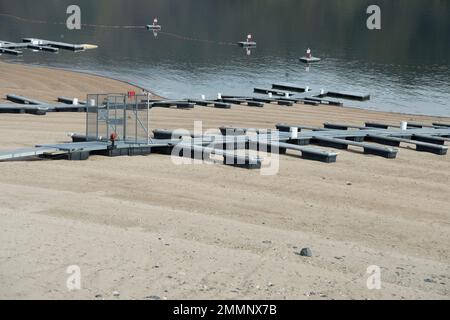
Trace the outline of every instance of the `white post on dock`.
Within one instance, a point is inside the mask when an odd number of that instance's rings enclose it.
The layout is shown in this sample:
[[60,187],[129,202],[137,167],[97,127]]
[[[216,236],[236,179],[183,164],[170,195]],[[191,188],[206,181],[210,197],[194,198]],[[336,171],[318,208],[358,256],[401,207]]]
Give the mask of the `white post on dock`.
[[298,137],[298,127],[290,127],[291,139],[297,139]]
[[407,130],[407,124],[409,124],[405,121],[402,121],[400,126],[401,128],[401,130]]
[[222,97],[221,93],[218,93],[217,95],[219,101],[220,99],[221,101]]

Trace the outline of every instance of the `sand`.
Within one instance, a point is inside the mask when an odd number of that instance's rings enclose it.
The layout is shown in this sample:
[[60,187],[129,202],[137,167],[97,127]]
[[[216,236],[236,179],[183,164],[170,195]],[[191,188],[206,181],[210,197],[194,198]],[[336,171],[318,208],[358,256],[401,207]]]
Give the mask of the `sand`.
[[56,103],[58,97],[63,96],[85,100],[87,93],[97,93],[95,89],[100,89],[104,92],[125,92],[132,90],[140,93],[141,89],[131,85],[117,81],[92,75],[65,71],[63,70],[49,69],[36,66],[27,66],[11,64],[0,62],[0,104],[9,103],[6,99],[6,94],[14,94],[31,98],[41,101],[51,103]]
[[[159,155],[111,158],[93,157],[83,162],[58,161],[0,162],[0,298],[27,299],[141,299],[157,297],[171,299],[434,299],[448,299],[450,292],[450,213],[449,209],[450,181],[450,157],[413,151],[403,146],[395,160],[360,154],[357,150],[341,151],[336,163],[331,164],[302,160],[292,154],[280,156],[280,172],[274,176],[263,176],[257,171],[233,168],[220,165],[174,165],[169,156]],[[222,125],[273,127],[278,122],[318,125],[326,121],[360,123],[366,120],[398,123],[402,120],[429,122],[450,119],[375,112],[349,108],[323,106],[315,107],[304,106],[286,107],[267,105],[264,109],[233,106],[232,110],[197,107],[193,110],[152,109],[151,120],[153,128],[193,128],[193,120],[203,120],[204,129]],[[130,86],[111,80],[97,81],[90,76],[0,63],[0,94],[10,93],[12,88],[33,98],[50,100],[59,95],[82,96],[88,92],[126,91]],[[50,114],[44,116],[0,114],[0,149],[28,147],[38,143],[67,141],[66,132],[83,132],[85,119],[82,113]],[[81,290],[68,291],[66,268],[72,265],[80,266],[81,273]],[[372,265],[381,267],[381,290],[367,289],[367,268]],[[303,246],[311,248],[314,257],[302,257],[297,254]],[[9,70],[9,81],[4,78],[5,67]]]

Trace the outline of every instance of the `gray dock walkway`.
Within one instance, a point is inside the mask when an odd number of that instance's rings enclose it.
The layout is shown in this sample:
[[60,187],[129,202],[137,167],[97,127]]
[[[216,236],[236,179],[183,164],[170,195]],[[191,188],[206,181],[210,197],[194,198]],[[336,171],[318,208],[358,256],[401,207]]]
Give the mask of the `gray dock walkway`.
[[7,94],[6,97],[6,99],[12,102],[21,104],[38,105],[44,105],[47,103],[32,99],[21,96],[13,94]]

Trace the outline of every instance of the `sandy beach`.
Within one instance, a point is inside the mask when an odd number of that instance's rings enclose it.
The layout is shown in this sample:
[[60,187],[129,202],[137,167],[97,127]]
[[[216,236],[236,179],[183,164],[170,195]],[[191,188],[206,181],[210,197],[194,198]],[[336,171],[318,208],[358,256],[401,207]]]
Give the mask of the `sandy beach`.
[[[1,162],[0,170],[0,299],[154,299],[422,299],[449,299],[450,295],[450,183],[450,157],[417,152],[402,145],[396,160],[361,154],[357,149],[340,152],[336,163],[330,164],[303,160],[293,154],[281,155],[280,172],[274,176],[261,176],[258,171],[233,168],[221,165],[174,165],[169,156],[159,155],[111,158],[96,156],[82,162],[62,161]],[[231,110],[197,107],[193,110],[157,109],[151,111],[151,128],[184,128],[192,130],[194,120],[202,120],[204,129],[227,125],[247,127],[272,128],[279,122],[318,125],[328,121],[362,124],[367,120],[400,124],[404,120],[430,123],[434,121],[450,122],[449,118],[396,114],[341,107],[296,105],[292,107],[266,105],[263,109],[234,105]],[[134,87],[114,80],[65,71],[0,63],[0,104],[8,92],[50,102],[59,96],[84,98],[87,93],[127,92]],[[84,113],[49,113],[45,116],[0,114],[0,150],[30,147],[36,144],[68,141],[67,132],[85,132],[85,117]],[[67,266],[78,265],[81,271],[81,290],[69,291],[66,286]],[[372,265],[381,267],[381,290],[368,290],[366,269]],[[314,257],[302,257],[297,254],[303,246],[311,248]]]

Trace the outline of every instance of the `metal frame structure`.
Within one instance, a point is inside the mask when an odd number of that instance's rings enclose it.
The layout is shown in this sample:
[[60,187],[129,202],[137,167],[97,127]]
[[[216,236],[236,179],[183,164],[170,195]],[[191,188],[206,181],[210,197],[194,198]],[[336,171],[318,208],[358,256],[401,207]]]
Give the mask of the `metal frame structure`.
[[151,105],[149,95],[111,94],[90,94],[87,96],[86,117],[86,137],[87,141],[109,141],[112,133],[117,134],[117,140],[129,144],[149,144],[151,140],[150,135],[150,111]]

